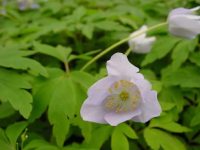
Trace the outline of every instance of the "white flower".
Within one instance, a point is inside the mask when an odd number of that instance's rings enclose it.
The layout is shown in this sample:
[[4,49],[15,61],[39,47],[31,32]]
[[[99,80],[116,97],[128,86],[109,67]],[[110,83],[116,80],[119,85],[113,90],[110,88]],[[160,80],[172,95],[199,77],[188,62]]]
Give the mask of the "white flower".
[[176,36],[185,38],[192,39],[196,37],[200,32],[200,16],[196,15],[195,16],[195,11],[199,10],[200,8],[200,6],[192,9],[180,8],[175,9],[170,12],[168,17],[169,31],[172,34]]
[[135,37],[136,38],[131,38],[128,42],[129,46],[132,50],[133,52],[138,53],[144,53],[142,54],[150,52],[150,51],[152,47],[152,45],[156,39],[155,37],[146,37],[146,33],[145,31],[147,30],[147,26],[145,25],[143,25],[140,29],[134,32],[129,36],[132,37],[133,37],[141,32],[145,32],[139,36]]
[[34,0],[18,0],[18,6],[21,11],[23,11],[29,9],[38,9],[40,7],[39,4],[35,3]]
[[151,84],[146,80],[144,78],[142,74],[138,73],[139,69],[130,63],[125,55],[121,53],[115,53],[107,63],[107,68],[108,76],[98,81],[93,85],[92,85],[88,91],[88,98],[84,102],[81,109],[81,115],[84,121],[88,121],[100,123],[111,124],[109,125],[115,126],[124,121],[131,120],[138,122],[147,122],[152,118],[160,115],[161,111],[161,108],[158,102],[157,97],[157,93],[151,90]]

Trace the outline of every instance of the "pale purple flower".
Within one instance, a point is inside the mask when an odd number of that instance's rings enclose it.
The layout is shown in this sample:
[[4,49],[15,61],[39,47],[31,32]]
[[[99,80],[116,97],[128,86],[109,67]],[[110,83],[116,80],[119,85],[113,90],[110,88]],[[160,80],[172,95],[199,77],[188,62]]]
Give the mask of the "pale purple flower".
[[139,69],[133,65],[128,61],[127,56],[121,53],[115,53],[107,63],[107,68],[108,76],[98,81],[88,89],[88,98],[84,102],[81,109],[81,115],[84,121],[89,121],[98,123],[109,124],[115,126],[123,122],[128,120],[132,120],[138,122],[148,122],[151,118],[159,116],[161,112],[161,108],[158,102],[157,97],[157,93],[151,90],[151,84],[146,80],[144,78],[142,74],[138,73]]
[[155,42],[156,38],[154,37],[147,37],[146,34],[146,30],[148,29],[146,25],[143,25],[140,29],[134,32],[129,36],[132,37],[133,37],[141,32],[145,32],[144,33],[134,38],[130,38],[130,40],[128,42],[129,46],[132,50],[133,52],[138,53],[142,53],[142,54],[150,52],[151,48],[152,48],[152,44]]
[[18,5],[19,9],[23,11],[29,9],[38,9],[40,7],[39,4],[35,3],[34,0],[18,0]]
[[200,16],[195,14],[196,11],[199,10],[200,10],[200,6],[199,6],[192,9],[181,8],[177,8],[173,10],[169,13],[168,20],[169,28],[169,32],[174,35],[180,37],[191,39],[195,38],[200,32]]

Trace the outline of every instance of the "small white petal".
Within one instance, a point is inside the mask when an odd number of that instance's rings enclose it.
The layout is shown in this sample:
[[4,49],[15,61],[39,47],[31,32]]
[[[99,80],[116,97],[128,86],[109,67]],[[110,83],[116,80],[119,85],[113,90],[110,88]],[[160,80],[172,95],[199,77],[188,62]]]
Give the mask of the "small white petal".
[[137,116],[132,118],[132,120],[136,121],[137,122],[142,122],[144,123],[148,121],[154,117],[156,117],[160,115],[161,113],[161,107],[157,99],[157,93],[154,91],[150,91],[146,93],[146,97],[144,102],[142,103],[140,109],[141,107],[141,112],[142,112],[141,114]]
[[195,38],[200,32],[200,16],[194,14],[194,10],[195,11],[200,9],[200,6],[192,9],[178,8],[171,11],[168,18],[169,30],[170,33],[176,36],[190,39]]
[[116,81],[119,79],[116,77],[108,76],[106,77],[101,79],[91,86],[88,91],[88,96],[91,97],[87,100],[89,104],[93,105],[97,105],[101,104],[104,99],[108,96],[108,90],[111,85]]
[[181,37],[190,38],[190,39],[195,37],[196,35],[200,33],[200,21],[196,20],[193,18],[191,18],[191,15],[187,16],[186,15],[182,15],[180,16],[175,16],[171,19],[171,23],[169,25],[169,31],[174,35],[180,36]]
[[147,38],[137,42],[137,45],[136,43],[134,48],[133,46],[132,48],[135,53],[139,53],[144,54],[150,52],[151,49],[154,42],[155,42],[156,38],[154,37],[149,37],[151,38]]
[[139,69],[133,65],[128,61],[127,56],[121,53],[117,53],[113,55],[109,61],[107,61],[107,69],[108,75],[114,76],[118,76],[122,77],[129,78],[134,74],[139,71]]
[[[146,34],[147,26],[142,26],[140,29],[134,32],[129,36],[134,38],[131,38],[128,42],[129,46],[132,50],[133,52],[138,53],[144,53],[142,54],[150,52],[150,51],[152,47],[152,45],[156,39],[155,37],[146,37]],[[133,37],[141,32],[145,32],[139,36],[135,37]]]
[[111,125],[114,126],[118,125],[118,124],[123,122],[129,120],[135,116],[140,115],[141,113],[140,109],[138,109],[132,112],[127,112],[121,113],[111,112],[105,115],[105,117],[104,117],[107,122]]
[[87,100],[86,100],[81,109],[81,115],[83,119],[83,120],[88,121],[100,123],[107,123],[104,118],[105,114],[107,113],[104,108],[100,105],[96,106],[87,104]]
[[196,11],[200,10],[200,6],[197,6],[197,7],[190,9],[190,10],[194,12],[195,11]]
[[143,101],[146,97],[146,93],[150,91],[152,87],[149,81],[145,80],[143,75],[139,73],[138,73],[131,79],[131,83],[132,81],[135,85],[136,84],[140,91],[141,97],[142,95],[142,99]]

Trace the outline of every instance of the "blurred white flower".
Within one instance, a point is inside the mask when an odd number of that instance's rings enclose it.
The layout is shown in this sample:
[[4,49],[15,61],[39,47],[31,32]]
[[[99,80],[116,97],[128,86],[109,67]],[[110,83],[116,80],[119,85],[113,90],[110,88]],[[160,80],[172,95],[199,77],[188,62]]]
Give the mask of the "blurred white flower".
[[177,8],[173,10],[169,13],[168,20],[169,28],[169,32],[174,35],[180,37],[191,39],[195,38],[200,32],[200,16],[195,14],[196,11],[199,10],[200,10],[200,6],[199,6],[192,9],[181,8]]
[[132,50],[133,52],[138,53],[144,53],[142,54],[146,53],[150,52],[150,51],[152,47],[152,45],[156,39],[155,37],[146,37],[146,33],[145,31],[147,30],[147,26],[145,25],[143,25],[140,29],[134,32],[129,36],[132,37],[133,37],[141,32],[145,32],[139,36],[138,36],[134,38],[130,38],[130,40],[128,42],[129,46]]
[[144,78],[142,74],[138,73],[139,69],[133,65],[128,61],[127,56],[121,53],[115,53],[107,63],[107,68],[108,76],[98,81],[93,85],[92,85],[88,91],[88,98],[84,102],[81,109],[81,115],[84,121],[88,121],[107,124],[114,126],[118,125],[118,124],[128,120],[132,120],[138,122],[148,122],[151,118],[159,116],[161,112],[161,108],[158,102],[157,97],[157,93],[151,90],[151,84],[146,80]]
[[6,10],[7,0],[3,0],[1,1],[0,14],[5,15],[6,15]]
[[35,3],[34,0],[18,0],[18,5],[19,9],[23,11],[23,10],[32,9],[38,9],[40,7],[39,4]]

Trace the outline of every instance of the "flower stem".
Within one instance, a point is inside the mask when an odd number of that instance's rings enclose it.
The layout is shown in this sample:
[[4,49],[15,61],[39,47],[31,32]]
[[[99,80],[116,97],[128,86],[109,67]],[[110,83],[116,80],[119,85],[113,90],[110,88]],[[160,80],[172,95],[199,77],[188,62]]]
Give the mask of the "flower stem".
[[[130,37],[130,36],[123,39],[114,44],[107,48],[103,51],[97,55],[92,59],[85,64],[80,70],[82,71],[84,70],[94,62],[107,53],[116,47],[124,43],[125,42],[126,42],[131,38],[135,38],[146,32],[148,32],[154,29],[158,28],[167,24],[167,22],[162,22],[164,23],[157,24],[151,27],[144,31],[138,32],[138,34],[133,35],[135,36]],[[132,50],[127,49],[130,51]]]
[[70,72],[69,65],[67,61],[65,63],[64,61],[65,72],[68,73]]
[[132,49],[130,47],[126,50],[125,55],[128,56],[129,55]]

